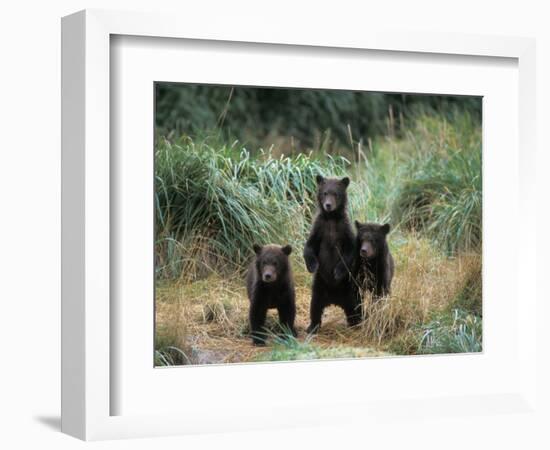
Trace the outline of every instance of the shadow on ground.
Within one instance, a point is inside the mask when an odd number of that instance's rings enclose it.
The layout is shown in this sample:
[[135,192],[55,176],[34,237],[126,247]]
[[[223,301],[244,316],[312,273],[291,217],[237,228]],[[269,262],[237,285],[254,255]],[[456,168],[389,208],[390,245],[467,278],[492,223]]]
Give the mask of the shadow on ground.
[[57,431],[61,431],[61,420],[60,416],[35,416],[34,419],[46,427],[51,429],[52,430]]

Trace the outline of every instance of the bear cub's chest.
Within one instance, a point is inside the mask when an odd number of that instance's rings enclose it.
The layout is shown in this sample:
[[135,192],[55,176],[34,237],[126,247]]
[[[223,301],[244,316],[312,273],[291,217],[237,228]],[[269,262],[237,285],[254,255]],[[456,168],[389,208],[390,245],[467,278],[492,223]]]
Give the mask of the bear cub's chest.
[[320,229],[322,230],[321,235],[321,239],[322,245],[325,245],[330,248],[340,244],[346,237],[347,235],[346,231],[342,223],[334,220],[325,220]]
[[259,298],[266,308],[277,308],[281,303],[285,303],[287,295],[287,290],[279,286],[274,286],[263,284],[259,289]]

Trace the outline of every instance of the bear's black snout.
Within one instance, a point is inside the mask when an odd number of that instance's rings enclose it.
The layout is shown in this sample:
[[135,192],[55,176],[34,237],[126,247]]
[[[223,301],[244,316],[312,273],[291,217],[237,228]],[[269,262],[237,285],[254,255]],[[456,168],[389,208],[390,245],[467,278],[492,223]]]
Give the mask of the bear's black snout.
[[332,204],[327,202],[327,203],[324,204],[324,207],[326,211],[331,211],[332,207]]

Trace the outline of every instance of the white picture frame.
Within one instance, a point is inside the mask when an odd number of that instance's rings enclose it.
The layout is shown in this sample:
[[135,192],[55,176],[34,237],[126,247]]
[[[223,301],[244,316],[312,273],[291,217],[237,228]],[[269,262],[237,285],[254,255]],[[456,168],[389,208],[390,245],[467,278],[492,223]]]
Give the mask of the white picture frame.
[[[274,32],[257,27],[241,28],[230,24],[211,30],[204,28],[199,21],[182,24],[180,19],[168,15],[87,10],[63,18],[62,25],[62,394],[62,431],[85,440],[155,436],[214,431],[229,431],[350,421],[381,416],[394,421],[395,402],[400,402],[411,415],[421,415],[435,403],[443,414],[494,414],[507,410],[521,414],[536,411],[536,329],[535,325],[536,295],[534,284],[524,290],[515,325],[518,331],[517,351],[518,371],[506,387],[488,394],[467,392],[461,397],[422,394],[420,399],[402,394],[370,401],[330,401],[330,408],[323,409],[321,404],[289,405],[282,401],[271,408],[273,413],[267,426],[258,414],[234,404],[220,404],[210,413],[198,407],[198,397],[181,412],[144,411],[128,414],[112,415],[114,390],[122,388],[112,378],[113,353],[112,338],[118,333],[113,322],[110,300],[114,287],[111,278],[112,235],[111,190],[118,174],[111,171],[111,153],[112,139],[110,116],[113,98],[111,87],[111,42],[113,36],[135,36],[265,45],[283,44],[278,51],[283,52],[291,46],[315,50],[329,49],[337,54],[350,49],[406,53],[411,60],[439,55],[506,58],[517,62],[518,91],[517,108],[518,165],[519,173],[513,188],[514,210],[524,226],[535,228],[534,186],[530,179],[535,170],[535,47],[533,39],[478,36],[437,33],[402,33],[386,30],[352,30],[334,37],[321,32],[304,34],[295,29]],[[525,238],[517,255],[517,261],[535,260],[536,239],[534,234]],[[239,374],[262,374],[271,369],[266,365],[248,365],[239,367]],[[517,264],[517,283],[527,278],[532,266]],[[390,363],[394,370],[406,369],[403,360],[395,359]],[[359,370],[342,361],[337,370]],[[312,365],[304,364],[299,370],[313,373]],[[316,369],[321,365],[334,363],[315,362]],[[186,373],[180,371],[178,375],[184,380]],[[282,374],[287,369],[277,369]]]

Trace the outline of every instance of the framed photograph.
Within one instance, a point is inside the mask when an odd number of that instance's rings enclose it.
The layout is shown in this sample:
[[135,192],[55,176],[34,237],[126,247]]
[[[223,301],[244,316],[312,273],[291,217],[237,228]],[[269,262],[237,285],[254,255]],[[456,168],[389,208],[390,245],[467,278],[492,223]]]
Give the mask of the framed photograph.
[[[332,36],[291,30],[275,32],[227,26],[215,31],[165,15],[85,10],[62,19],[62,173],[62,430],[85,440],[401,419],[404,415],[429,418],[435,404],[441,413],[462,416],[533,412],[536,395],[536,294],[527,262],[537,247],[534,234],[523,237],[521,246],[510,245],[510,229],[535,227],[531,177],[534,172],[534,42],[529,39],[462,35],[399,33],[381,30]],[[406,405],[397,415],[395,404]]]

